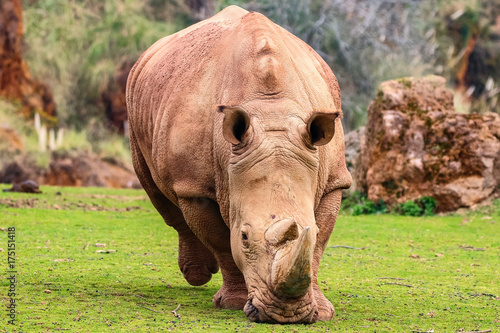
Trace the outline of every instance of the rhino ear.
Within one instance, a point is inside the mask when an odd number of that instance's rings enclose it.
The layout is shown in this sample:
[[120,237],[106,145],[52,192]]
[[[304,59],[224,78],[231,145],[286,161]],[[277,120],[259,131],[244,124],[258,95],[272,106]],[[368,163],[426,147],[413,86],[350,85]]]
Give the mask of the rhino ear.
[[335,120],[339,117],[339,113],[333,113],[315,112],[309,119],[307,123],[307,128],[310,138],[312,145],[319,146],[324,145],[330,142],[333,137],[335,133]]
[[238,106],[226,106],[220,105],[217,110],[225,114],[222,127],[223,133],[224,138],[229,142],[236,145],[242,142],[244,136],[248,129],[250,125],[250,120],[247,112],[242,108]]

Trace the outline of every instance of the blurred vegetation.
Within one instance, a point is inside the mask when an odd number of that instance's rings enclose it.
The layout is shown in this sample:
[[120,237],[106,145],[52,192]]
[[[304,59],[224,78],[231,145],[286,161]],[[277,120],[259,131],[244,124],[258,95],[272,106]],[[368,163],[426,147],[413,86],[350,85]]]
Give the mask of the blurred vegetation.
[[[25,57],[33,77],[38,78],[53,90],[58,109],[59,127],[67,129],[76,146],[81,145],[83,135],[96,152],[104,145],[120,154],[127,154],[127,139],[121,140],[122,148],[109,143],[110,132],[105,117],[105,107],[102,97],[124,63],[134,61],[154,42],[232,4],[261,12],[311,45],[333,69],[341,86],[346,132],[364,124],[366,120],[366,109],[381,81],[400,77],[439,74],[448,78],[450,86],[454,86],[459,93],[457,109],[466,112],[482,112],[496,109],[499,92],[500,59],[499,28],[495,23],[500,13],[500,1],[458,0],[445,1],[389,0],[372,1],[354,0],[264,0],[254,1],[232,0],[206,0],[202,1],[178,0],[118,0],[114,1],[88,0],[24,0]],[[471,39],[476,47],[470,50]],[[471,61],[472,65],[463,67]]]
[[360,191],[355,191],[348,194],[342,201],[341,206],[341,210],[351,214],[354,216],[376,214],[383,214],[390,213],[394,215],[413,216],[431,216],[435,214],[437,206],[437,200],[429,196],[421,197],[415,200],[410,200],[406,202],[389,207],[381,200],[375,203],[367,198],[367,194]]
[[425,196],[417,199],[415,201],[411,200],[395,206],[392,210],[395,213],[399,215],[410,216],[430,216],[434,215],[437,207],[437,201],[433,198],[429,196]]
[[428,32],[429,44],[436,46],[435,57],[433,61],[433,67],[436,74],[442,75],[450,79],[451,83],[457,91],[465,96],[464,105],[456,105],[461,112],[473,112],[482,113],[488,111],[498,112],[498,99],[500,92],[500,0],[494,0],[490,1],[466,0],[444,1],[440,0],[430,12],[430,17],[436,17],[434,24]]
[[[92,152],[97,154],[104,159],[115,159],[131,166],[131,158],[128,146],[128,138],[125,138],[117,133],[106,129],[105,124],[94,120],[90,122],[86,129],[77,129],[73,127],[64,130],[64,139],[54,152],[48,151],[40,151],[39,146],[39,137],[32,122],[28,122],[23,118],[19,117],[15,112],[16,106],[11,103],[4,100],[0,99],[0,125],[12,129],[21,142],[23,147],[23,156],[34,162],[35,166],[45,169],[49,166],[53,153],[86,152]],[[19,156],[19,152],[11,149],[6,146],[10,143],[0,140],[0,161],[5,161],[9,162]]]
[[135,59],[158,39],[175,31],[175,20],[169,20],[160,23],[149,18],[147,14],[148,8],[142,1],[130,0],[103,1],[97,0],[81,0],[76,1],[50,0],[38,1],[24,7],[25,40],[28,47],[25,56],[33,75],[40,78],[53,89],[56,102],[58,106],[58,115],[61,126],[70,126],[83,130],[94,118],[104,118],[103,107],[100,103],[100,97],[123,62],[129,59]]

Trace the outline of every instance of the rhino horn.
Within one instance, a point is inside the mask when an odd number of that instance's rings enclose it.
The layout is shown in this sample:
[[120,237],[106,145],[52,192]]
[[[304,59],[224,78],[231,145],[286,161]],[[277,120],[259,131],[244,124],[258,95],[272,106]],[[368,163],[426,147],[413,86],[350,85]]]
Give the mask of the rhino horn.
[[299,227],[297,223],[294,219],[286,219],[275,222],[266,230],[265,237],[266,241],[270,244],[274,246],[280,246],[288,241],[296,240],[299,236]]
[[306,227],[301,233],[298,239],[279,251],[278,249],[271,271],[271,284],[277,295],[281,297],[290,298],[299,298],[306,294],[310,286],[312,278],[312,263],[314,247],[312,231],[310,227]]

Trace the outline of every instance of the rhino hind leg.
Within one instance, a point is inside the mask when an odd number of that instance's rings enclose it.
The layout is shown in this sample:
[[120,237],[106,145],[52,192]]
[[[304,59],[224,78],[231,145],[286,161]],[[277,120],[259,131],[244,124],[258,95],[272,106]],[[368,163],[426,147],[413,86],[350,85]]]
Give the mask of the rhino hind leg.
[[218,271],[219,267],[217,261],[214,256],[193,233],[187,224],[180,209],[171,202],[161,191],[156,185],[153,179],[142,154],[137,146],[133,132],[131,130],[130,135],[130,141],[133,163],[138,177],[146,192],[157,210],[163,218],[167,225],[171,226],[178,232],[179,242],[179,250],[178,265],[186,280],[190,284],[196,286],[202,285],[206,283],[211,279],[212,275]]
[[194,286],[200,286],[211,280],[212,275],[218,272],[219,268],[218,263],[214,256],[189,229],[189,232],[179,232],[179,252],[178,265],[184,277],[188,283]]

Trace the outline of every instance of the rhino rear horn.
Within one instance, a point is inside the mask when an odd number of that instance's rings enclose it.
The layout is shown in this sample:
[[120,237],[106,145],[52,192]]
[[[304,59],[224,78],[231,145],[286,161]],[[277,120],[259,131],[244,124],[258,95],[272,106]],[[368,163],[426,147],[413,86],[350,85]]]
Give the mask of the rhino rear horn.
[[274,223],[266,230],[265,234],[265,238],[268,243],[274,246],[279,246],[289,241],[296,240],[299,236],[299,227],[295,219],[287,219],[283,220],[280,220]]
[[226,106],[220,105],[218,107],[218,111],[224,113],[224,118],[222,128],[224,138],[229,142],[236,145],[242,142],[245,134],[250,126],[250,119],[247,112],[243,108],[236,106]]
[[278,251],[272,266],[271,277],[271,284],[277,295],[286,298],[299,298],[306,294],[310,287],[312,278],[312,264],[314,247],[312,231],[310,227],[306,227],[302,232],[298,239],[284,249]]

